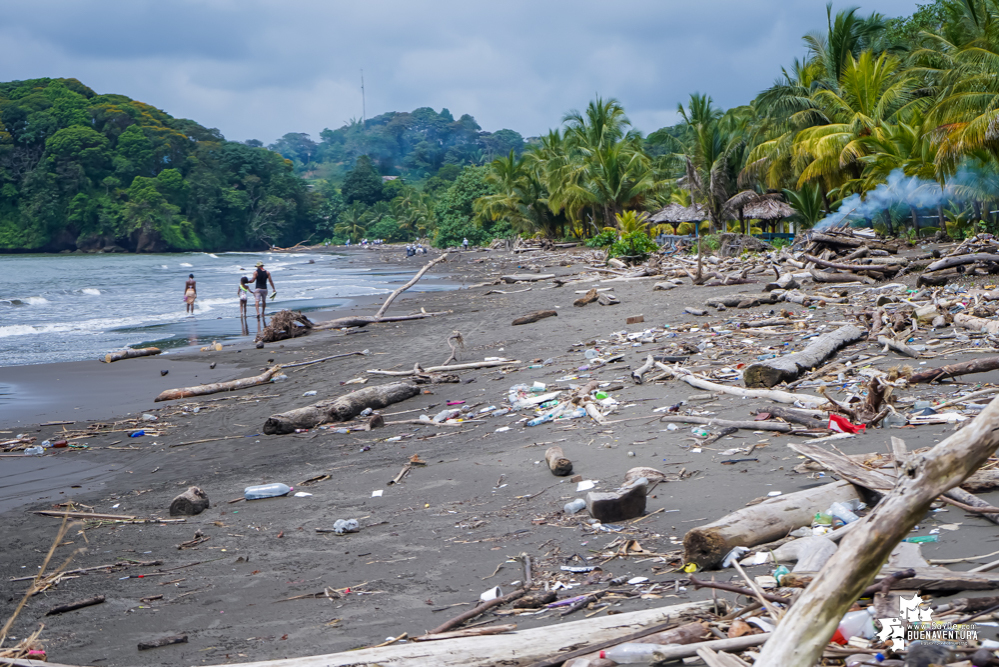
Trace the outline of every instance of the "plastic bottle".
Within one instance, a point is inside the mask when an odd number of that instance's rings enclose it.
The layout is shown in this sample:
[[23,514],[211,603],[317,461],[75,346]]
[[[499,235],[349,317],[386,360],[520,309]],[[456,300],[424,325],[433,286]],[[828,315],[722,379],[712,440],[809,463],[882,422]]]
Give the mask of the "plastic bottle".
[[586,501],[582,499],[577,499],[565,504],[563,508],[566,514],[573,514],[583,509],[586,505]]
[[929,535],[925,536],[921,536],[909,537],[902,540],[903,542],[914,543],[927,543],[938,542],[939,540],[938,535]]
[[346,520],[342,519],[337,519],[334,524],[333,529],[335,534],[340,534],[357,532],[359,528],[358,520],[354,519],[350,519]]
[[790,573],[790,571],[785,565],[781,565],[776,568],[772,575],[776,580],[779,586],[783,577]]
[[847,524],[857,521],[860,517],[853,512],[848,506],[841,502],[834,502],[830,507],[827,513]]
[[44,440],[41,444],[42,449],[47,449],[53,447],[52,443],[48,440]]
[[653,664],[665,660],[664,649],[672,645],[663,645],[643,643],[627,642],[600,652],[600,658],[611,660],[619,664]]
[[281,483],[272,483],[270,484],[246,487],[244,491],[244,499],[250,500],[284,496],[291,492],[293,488]]
[[870,606],[865,609],[853,612],[849,612],[844,616],[831,640],[833,642],[843,645],[847,644],[850,638],[858,636],[869,640],[878,634],[873,622],[875,611],[874,607]]
[[40,456],[44,454],[44,449],[40,446],[32,446],[24,450],[24,455],[29,456]]

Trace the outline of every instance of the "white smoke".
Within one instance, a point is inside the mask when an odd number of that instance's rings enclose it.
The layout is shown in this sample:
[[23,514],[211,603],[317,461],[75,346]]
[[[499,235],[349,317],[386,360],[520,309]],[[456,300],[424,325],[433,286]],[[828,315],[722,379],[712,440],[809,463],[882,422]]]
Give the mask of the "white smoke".
[[955,202],[962,203],[968,198],[969,191],[991,191],[994,197],[999,195],[995,176],[985,176],[981,172],[964,167],[942,187],[937,181],[907,175],[900,168],[891,172],[886,181],[864,195],[854,194],[844,199],[836,212],[832,213],[815,225],[814,229],[819,230],[838,225],[849,219],[870,219],[899,204],[920,209],[936,208],[940,205],[951,205]]

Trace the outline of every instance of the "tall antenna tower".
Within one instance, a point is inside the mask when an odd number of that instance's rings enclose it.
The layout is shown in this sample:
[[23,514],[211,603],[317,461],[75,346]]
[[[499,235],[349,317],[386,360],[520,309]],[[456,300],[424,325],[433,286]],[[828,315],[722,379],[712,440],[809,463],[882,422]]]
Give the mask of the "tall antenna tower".
[[366,112],[365,91],[364,82],[363,69],[361,69],[361,81],[362,103],[362,128],[364,125],[366,116]]

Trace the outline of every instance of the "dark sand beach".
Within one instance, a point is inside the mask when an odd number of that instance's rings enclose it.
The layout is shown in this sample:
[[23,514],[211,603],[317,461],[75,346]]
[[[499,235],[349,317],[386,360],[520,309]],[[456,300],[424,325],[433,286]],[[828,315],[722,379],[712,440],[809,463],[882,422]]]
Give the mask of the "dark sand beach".
[[[697,318],[682,311],[717,295],[760,293],[760,284],[653,291],[653,279],[554,286],[550,281],[408,295],[394,303],[388,314],[451,311],[443,316],[342,331],[324,331],[256,349],[250,341],[210,352],[193,351],[105,364],[96,361],[0,369],[0,383],[21,387],[4,409],[0,430],[48,439],[100,422],[110,431],[72,441],[88,448],[51,450],[45,457],[0,457],[0,618],[10,614],[28,585],[14,579],[36,573],[59,528],[60,520],[31,513],[70,501],[103,513],[165,518],[172,498],[192,484],[209,494],[211,508],[178,524],[83,524],[70,530],[52,562],[59,563],[78,549],[69,569],[122,563],[120,570],[92,570],[31,598],[11,632],[20,638],[45,623],[43,638],[50,661],[73,665],[215,665],[320,654],[377,644],[400,633],[420,634],[462,611],[493,585],[507,591],[522,572],[509,558],[528,553],[541,580],[582,582],[560,566],[601,564],[605,572],[669,584],[650,596],[621,601],[609,611],[631,611],[712,597],[709,590],[694,591],[679,568],[684,533],[774,491],[789,493],[828,482],[830,478],[791,471],[802,460],[786,447],[792,436],[742,430],[695,453],[688,424],[669,431],[654,411],[702,392],[678,381],[635,385],[629,377],[651,351],[670,353],[672,342],[701,340],[691,333],[622,349],[624,360],[589,371],[620,404],[606,426],[586,418],[525,427],[528,410],[453,426],[399,424],[343,434],[327,428],[289,435],[262,435],[267,416],[392,379],[365,373],[369,369],[405,369],[441,364],[450,354],[445,339],[458,330],[465,340],[459,363],[501,356],[522,362],[509,368],[462,371],[460,383],[427,385],[420,395],[382,410],[387,422],[434,415],[451,402],[501,407],[512,384],[540,382],[564,390],[585,363],[584,350],[616,333],[693,322],[703,330],[768,313],[774,306],[716,312]],[[577,472],[602,490],[615,489],[632,466],[651,466],[672,476],[648,497],[647,517],[617,533],[592,528],[585,512],[567,516],[561,508],[579,494],[574,483],[550,474],[543,457],[550,444],[560,444]],[[943,524],[960,524],[921,549],[929,560],[995,553],[995,525],[954,508],[929,516],[914,534],[923,535]],[[237,392],[162,403],[152,401],[164,389],[257,375],[263,368],[368,349],[368,354],[287,370],[288,380]],[[433,271],[461,284],[483,283],[532,263],[529,257],[497,251],[458,254]],[[884,452],[891,435],[904,438],[909,449],[931,446],[954,431],[952,424],[874,430],[834,444],[846,454]],[[748,420],[769,401],[723,396],[697,408],[733,420]],[[237,502],[246,486],[280,481],[309,496]],[[746,348],[717,360],[710,348],[690,358],[689,367],[707,369],[753,360],[766,350]],[[573,308],[576,292],[593,286],[612,287],[621,305]],[[591,559],[623,536],[637,541],[649,556]],[[815,324],[852,321],[850,304],[832,304],[812,310]],[[525,629],[579,619],[549,613],[506,618]],[[48,608],[100,594],[106,602],[46,619]],[[139,653],[138,642],[183,632],[189,643]],[[724,466],[725,450],[759,442],[750,461]],[[582,259],[536,268],[565,277],[584,272]],[[341,536],[318,531],[350,517],[359,520],[360,532]],[[968,384],[907,389],[905,396],[940,397]],[[549,307],[559,314],[524,326],[510,326],[514,318]],[[375,313],[378,300],[313,318]],[[388,484],[415,453],[428,465],[415,468],[398,484]],[[802,347],[800,336],[781,334],[770,343]],[[972,358],[973,353],[929,360],[926,367]],[[970,383],[999,381],[999,371],[965,378]],[[850,351],[878,354],[878,344],[862,342]],[[210,539],[180,550],[197,532]],[[960,571],[996,557],[948,566]],[[148,435],[130,439],[129,430],[145,427]],[[890,355],[878,367],[906,363]],[[981,494],[983,499],[999,505],[999,493]],[[767,565],[749,569],[752,574],[770,574]],[[639,315],[645,323],[626,325],[626,318]],[[715,573],[722,581],[734,575],[728,570]],[[425,258],[410,258],[414,272]],[[365,386],[343,383],[367,377]]]

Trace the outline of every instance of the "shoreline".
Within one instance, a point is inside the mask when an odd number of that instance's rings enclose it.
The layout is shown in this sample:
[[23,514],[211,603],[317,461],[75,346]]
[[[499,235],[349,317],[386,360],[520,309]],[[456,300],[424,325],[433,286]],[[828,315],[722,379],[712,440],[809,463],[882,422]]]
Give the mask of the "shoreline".
[[[70,567],[93,567],[125,558],[163,560],[162,568],[188,567],[169,577],[120,579],[124,575],[155,571],[155,567],[90,573],[31,600],[13,628],[15,637],[32,631],[48,607],[102,592],[107,603],[47,619],[43,636],[51,661],[67,664],[134,665],[154,660],[171,665],[236,663],[326,653],[380,643],[388,635],[417,634],[464,610],[485,589],[499,584],[506,593],[521,573],[506,560],[524,551],[534,558],[538,580],[572,582],[561,566],[600,563],[608,576],[641,576],[664,586],[657,595],[620,601],[612,610],[630,611],[711,598],[709,590],[693,591],[675,560],[685,530],[720,517],[771,491],[793,492],[829,481],[791,471],[799,462],[779,434],[741,431],[701,451],[692,451],[689,425],[668,432],[652,410],[687,400],[699,391],[677,381],[634,385],[628,376],[652,351],[669,350],[672,342],[701,340],[695,332],[623,349],[623,361],[583,372],[585,348],[612,344],[612,332],[636,332],[662,325],[729,328],[732,321],[767,316],[771,305],[691,317],[682,309],[720,295],[758,294],[761,286],[691,287],[653,292],[652,280],[598,281],[556,288],[550,282],[410,294],[389,312],[452,311],[443,317],[368,326],[353,333],[326,331],[266,346],[172,355],[171,364],[193,365],[160,378],[157,358],[120,361],[107,368],[129,375],[183,387],[187,371],[202,381],[212,360],[233,377],[246,377],[273,363],[289,363],[367,349],[370,353],[290,370],[287,381],[203,398],[151,404],[159,385],[142,388],[158,434],[128,440],[125,431],[142,424],[119,421],[117,431],[80,439],[91,448],[7,460],[0,481],[0,527],[15,537],[0,562],[0,615],[11,610],[25,587],[8,581],[35,569],[58,527],[59,520],[30,514],[69,497],[100,512],[163,517],[172,497],[194,484],[208,492],[212,508],[179,524],[92,526],[86,530],[87,549]],[[424,385],[419,395],[381,411],[390,424],[380,429],[342,434],[330,428],[276,437],[260,434],[267,416],[395,379],[366,374],[367,369],[403,369],[440,364],[448,355],[447,338],[456,330],[464,337],[461,363],[498,355],[522,361],[513,368],[464,371],[455,384]],[[531,412],[479,418],[460,427],[433,427],[405,422],[459,401],[482,408],[503,405],[511,385],[538,382],[565,389],[586,372],[605,383],[620,406],[609,425],[582,419],[527,428],[519,421]],[[595,480],[597,490],[615,489],[630,467],[653,466],[669,476],[648,498],[647,513],[660,512],[619,532],[593,529],[585,512],[565,516],[562,506],[581,495],[567,478],[553,477],[543,462],[545,448],[559,444],[584,480]],[[537,270],[565,277],[586,271],[583,250],[561,264],[495,251],[457,255],[442,269],[467,285],[511,273]],[[952,509],[929,519],[920,534],[943,521],[962,522],[957,532],[941,531],[939,542],[921,545],[927,559],[989,553],[995,526]],[[890,435],[904,436],[910,451],[950,435],[949,424],[876,430],[836,443],[845,453],[881,452]],[[310,496],[233,503],[248,485],[281,481]],[[743,419],[769,402],[720,396],[709,409],[723,419]],[[576,291],[611,286],[622,305],[573,307]],[[155,655],[136,653],[136,642],[177,632],[190,635],[190,643],[158,649]],[[599,558],[620,538],[633,539],[658,558]],[[691,367],[710,369],[758,355],[750,349],[720,362],[708,352],[691,358]],[[756,444],[755,461],[722,466],[727,448]],[[812,310],[816,324],[849,318],[849,308],[832,305]],[[520,616],[506,621],[528,629],[563,622],[559,616]],[[558,315],[524,326],[511,326],[512,319],[542,308],[556,308]],[[337,519],[359,518],[360,532],[343,536],[323,532]],[[397,484],[388,484],[414,453],[427,461]],[[61,403],[47,413],[53,419],[83,417]],[[212,539],[193,548],[177,549],[198,530]],[[31,427],[39,440],[62,433],[62,426]],[[922,387],[916,393],[946,396],[954,387]],[[332,600],[320,593],[327,588],[354,592]],[[800,342],[800,335],[773,336],[773,343]],[[875,354],[876,344],[860,343],[854,351]],[[976,375],[975,381],[997,381],[999,372]],[[627,326],[626,318],[639,315],[646,322]],[[278,601],[319,592],[320,597]],[[997,493],[980,495],[995,504]]]

